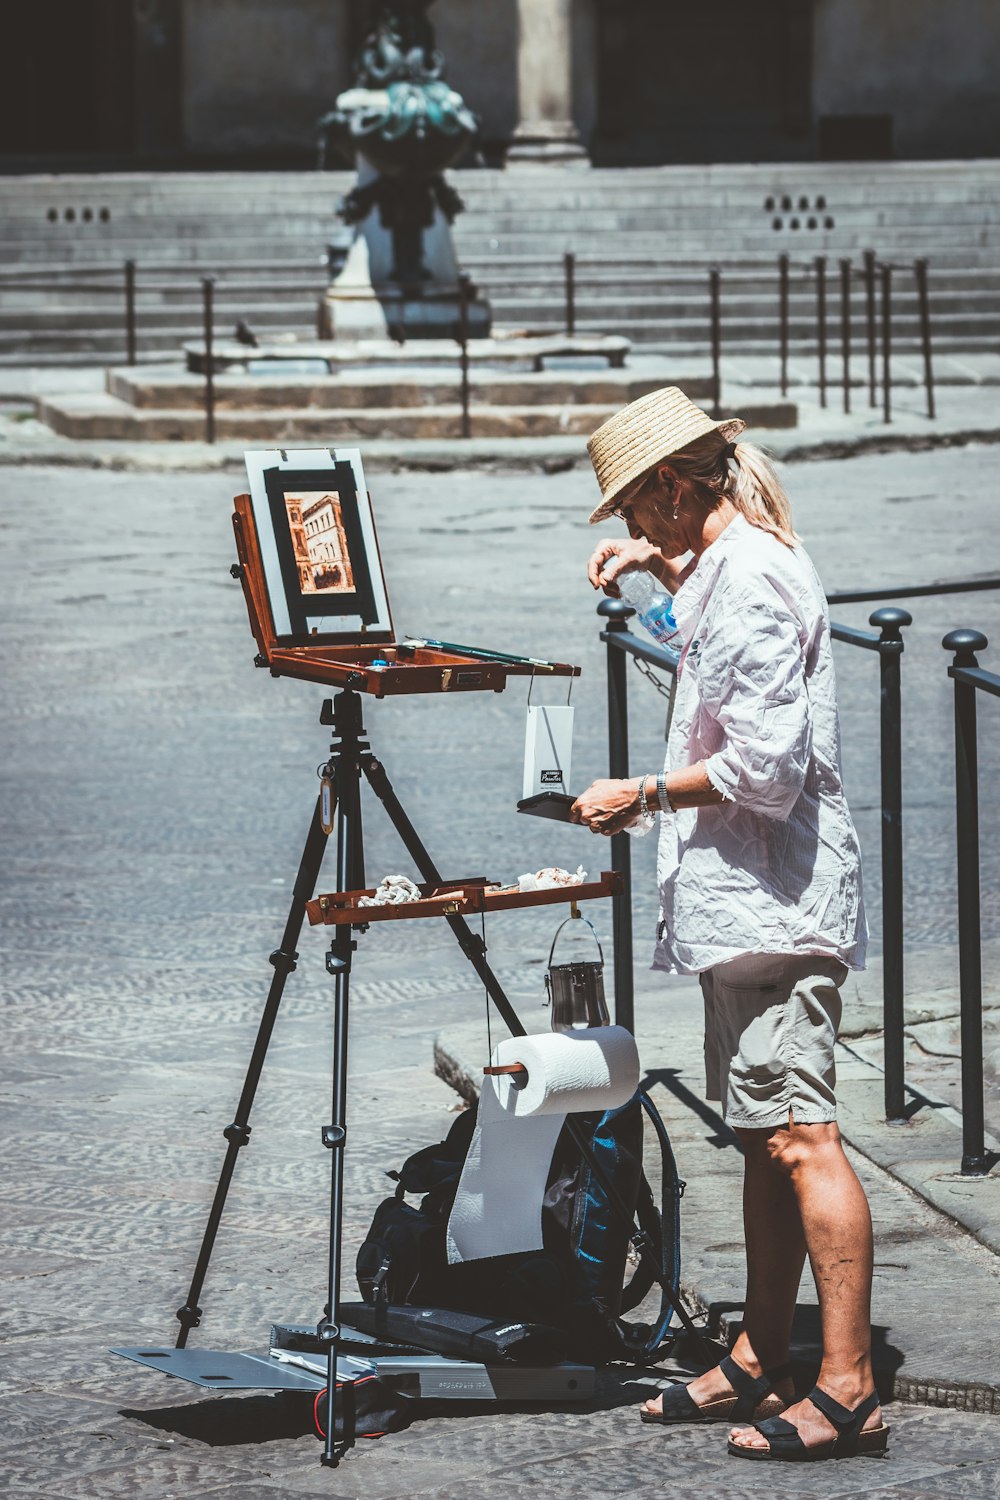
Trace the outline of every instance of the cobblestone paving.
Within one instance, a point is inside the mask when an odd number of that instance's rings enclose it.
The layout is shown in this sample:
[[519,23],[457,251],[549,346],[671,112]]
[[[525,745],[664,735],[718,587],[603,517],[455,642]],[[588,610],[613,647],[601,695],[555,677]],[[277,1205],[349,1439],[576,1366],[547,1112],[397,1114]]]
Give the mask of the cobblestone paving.
[[[296,1495],[465,1497],[696,1494],[711,1486],[741,1495],[995,1496],[1000,1485],[1000,1419],[897,1406],[888,1460],[762,1471],[726,1458],[718,1430],[648,1431],[624,1410],[639,1394],[624,1378],[609,1379],[594,1410],[434,1418],[356,1453],[337,1473],[322,1472],[300,1401],[285,1397],[210,1397],[109,1357],[108,1346],[171,1337],[173,1309],[183,1300],[253,1035],[326,742],[316,722],[320,690],[255,674],[240,594],[226,574],[232,551],[226,476],[148,477],[22,471],[9,475],[0,531],[6,696],[0,739],[6,856],[0,876],[4,1019],[3,1162],[3,1493],[24,1500]],[[592,492],[579,475],[513,477],[385,477],[376,496],[397,628],[580,660],[577,784],[604,767],[603,680],[591,593],[577,580],[589,537],[576,523]],[[319,935],[305,936],[204,1294],[203,1347],[261,1348],[272,1319],[314,1321],[323,1297],[328,1160],[317,1133],[329,1110],[329,996]],[[450,1093],[430,1077],[430,1035],[483,1009],[449,937],[427,930],[368,934],[355,973],[346,1241],[353,1248],[385,1189],[384,1169],[448,1128]],[[372,705],[367,721],[405,803],[444,870],[509,875],[555,860],[599,868],[601,850],[579,834],[509,817],[520,779],[523,691],[498,698]],[[800,521],[829,587],[988,570],[991,456],[969,449],[960,454],[870,459],[794,470]],[[938,951],[950,943],[949,709],[938,635],[951,623],[997,624],[999,600],[986,596],[921,610],[908,650],[908,773],[919,814],[911,819],[912,939]],[[873,662],[842,656],[845,738],[859,824],[870,849],[876,838]],[[537,1001],[551,915],[508,915],[487,933],[501,972],[524,1011]],[[984,794],[984,922],[998,936],[996,806]],[[401,867],[396,837],[374,811],[368,818],[370,872]],[[637,756],[653,753],[662,727],[659,701],[635,691]],[[641,875],[651,847],[637,854],[637,933],[651,917]],[[984,787],[995,777],[1000,743],[983,735]],[[965,523],[943,534],[940,495]]]

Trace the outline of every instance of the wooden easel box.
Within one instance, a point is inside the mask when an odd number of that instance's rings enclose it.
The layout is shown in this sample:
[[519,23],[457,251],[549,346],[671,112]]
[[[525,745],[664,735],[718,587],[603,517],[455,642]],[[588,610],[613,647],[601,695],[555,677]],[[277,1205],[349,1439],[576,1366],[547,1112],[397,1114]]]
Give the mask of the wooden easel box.
[[[451,650],[438,649],[395,640],[393,631],[372,630],[362,633],[340,632],[314,636],[277,638],[269,602],[256,525],[249,494],[235,496],[233,520],[239,571],[253,635],[259,650],[257,665],[268,667],[273,675],[294,677],[384,697],[392,695],[474,691],[504,691],[509,677],[544,676],[578,676],[581,668],[570,664],[493,661]],[[373,660],[386,661],[385,667],[372,667]]]

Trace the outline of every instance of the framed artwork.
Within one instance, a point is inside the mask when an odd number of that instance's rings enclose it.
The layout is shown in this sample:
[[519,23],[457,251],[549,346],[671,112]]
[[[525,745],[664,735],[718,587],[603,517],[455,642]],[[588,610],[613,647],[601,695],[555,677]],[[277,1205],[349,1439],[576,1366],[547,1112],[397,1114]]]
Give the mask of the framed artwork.
[[370,501],[358,449],[252,451],[245,454],[254,519],[277,645],[308,645],[363,639],[373,641],[392,641],[392,624]]

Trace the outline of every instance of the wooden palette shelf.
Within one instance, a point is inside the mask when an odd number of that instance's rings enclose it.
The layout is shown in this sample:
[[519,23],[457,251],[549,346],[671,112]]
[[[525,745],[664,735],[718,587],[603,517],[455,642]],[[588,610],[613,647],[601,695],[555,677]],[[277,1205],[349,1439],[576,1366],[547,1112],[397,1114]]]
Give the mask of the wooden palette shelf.
[[526,892],[479,877],[418,887],[420,899],[410,902],[361,907],[360,898],[374,896],[375,888],[320,895],[305,904],[310,925],[366,925],[371,922],[473,914],[515,908],[584,901],[612,896],[621,889],[622,877],[618,871],[604,871],[596,881]]

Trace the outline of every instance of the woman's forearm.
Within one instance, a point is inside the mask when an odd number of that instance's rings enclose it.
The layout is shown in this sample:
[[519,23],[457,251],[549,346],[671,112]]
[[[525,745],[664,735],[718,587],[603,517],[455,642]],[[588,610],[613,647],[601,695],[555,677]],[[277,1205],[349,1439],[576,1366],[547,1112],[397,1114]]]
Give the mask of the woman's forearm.
[[[668,773],[664,779],[671,810],[720,804],[727,799],[713,786],[706,773],[703,761]],[[652,775],[646,778],[647,801],[653,806],[657,806],[656,777]]]
[[[612,835],[632,823],[642,810],[640,787],[644,790],[646,810],[652,812],[659,808],[656,773],[651,773],[646,776],[621,780],[603,779],[593,783],[576,801],[570,811],[570,821],[584,824],[596,833]],[[708,779],[701,762],[669,773],[666,777],[666,787],[670,806],[663,811],[719,804],[725,800]]]

